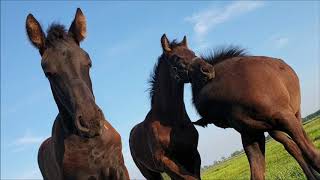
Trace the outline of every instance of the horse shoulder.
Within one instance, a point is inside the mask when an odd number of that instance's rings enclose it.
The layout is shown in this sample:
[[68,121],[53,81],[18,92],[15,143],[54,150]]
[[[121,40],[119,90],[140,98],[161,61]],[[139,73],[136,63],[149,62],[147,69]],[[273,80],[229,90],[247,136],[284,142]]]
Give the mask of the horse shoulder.
[[108,121],[104,121],[103,123],[102,132],[101,141],[107,146],[109,146],[111,144],[118,146],[122,146],[121,143],[121,137],[120,135],[113,127]]
[[41,173],[45,179],[48,179],[49,177],[55,179],[62,179],[61,169],[56,160],[55,155],[53,151],[52,137],[50,137],[46,139],[41,145],[38,152],[38,162]]
[[172,128],[168,126],[166,126],[160,123],[160,121],[154,121],[150,124],[152,132],[156,141],[157,142],[163,147],[168,148],[170,143],[170,135]]
[[50,151],[54,150],[52,148],[52,140],[50,136],[49,139],[48,137],[45,141],[44,140],[40,146],[38,153],[38,160],[40,168],[41,169],[43,165],[48,159],[49,158],[50,158],[52,153]]

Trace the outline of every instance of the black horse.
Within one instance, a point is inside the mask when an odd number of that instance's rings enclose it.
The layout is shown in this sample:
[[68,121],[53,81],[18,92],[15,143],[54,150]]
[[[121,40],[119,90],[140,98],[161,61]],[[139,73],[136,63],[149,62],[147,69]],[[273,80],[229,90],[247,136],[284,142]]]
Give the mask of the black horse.
[[41,63],[44,72],[49,81],[54,98],[59,110],[59,113],[54,123],[52,131],[52,136],[43,142],[39,150],[38,157],[39,166],[44,179],[49,180],[76,179],[80,180],[95,179],[103,180],[107,179],[122,180],[128,180],[129,176],[123,160],[121,138],[117,131],[105,120],[103,113],[100,108],[96,105],[93,93],[91,80],[89,74],[89,70],[91,66],[91,60],[86,52],[80,48],[80,42],[86,37],[86,20],[81,10],[77,9],[75,17],[68,31],[66,31],[63,25],[54,24],[49,27],[47,38],[38,22],[30,13],[27,17],[26,24],[26,28],[30,41],[39,51],[42,58]]
[[200,166],[201,160],[197,150],[198,140],[198,133],[188,116],[186,112],[183,100],[184,84],[189,81],[187,71],[179,71],[177,67],[186,67],[197,56],[187,47],[186,36],[181,43],[169,42],[164,34],[161,39],[163,53],[158,60],[151,81],[151,108],[144,121],[138,124],[131,130],[130,137],[130,148],[133,159],[135,163],[146,179],[151,180],[163,179],[160,173],[165,172],[173,179],[200,179]]

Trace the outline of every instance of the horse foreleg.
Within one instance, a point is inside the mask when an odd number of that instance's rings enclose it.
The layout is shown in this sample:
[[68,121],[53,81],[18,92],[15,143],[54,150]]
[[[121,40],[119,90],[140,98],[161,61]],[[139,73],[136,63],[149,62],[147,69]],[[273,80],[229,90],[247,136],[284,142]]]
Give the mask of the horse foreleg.
[[261,133],[257,133],[251,134],[241,133],[242,143],[250,165],[251,176],[251,180],[264,180],[265,178],[265,138],[263,132]]
[[152,171],[146,167],[141,163],[133,157],[133,159],[136,165],[144,177],[148,180],[163,180],[163,179],[162,175],[158,172]]
[[201,159],[200,155],[198,151],[197,150],[194,154],[194,164],[193,162],[194,171],[198,178],[201,179],[200,173],[201,165]]
[[276,131],[269,131],[270,136],[274,139],[279,142],[284,146],[288,153],[292,155],[296,160],[299,164],[302,169],[309,180],[315,180],[318,178],[319,180],[319,177],[316,177],[317,175],[313,173],[311,169],[308,165],[303,157],[303,155],[296,143],[290,138],[287,135],[280,131],[274,130]]
[[207,127],[207,126],[209,123],[209,121],[207,119],[203,118],[200,119],[194,122],[192,122],[193,124],[198,126]]
[[192,174],[188,172],[180,165],[172,160],[168,157],[166,156],[162,156],[161,159],[162,164],[164,165],[164,169],[167,174],[173,179],[178,180],[178,179],[185,180],[195,180],[199,178],[197,178],[192,176]]

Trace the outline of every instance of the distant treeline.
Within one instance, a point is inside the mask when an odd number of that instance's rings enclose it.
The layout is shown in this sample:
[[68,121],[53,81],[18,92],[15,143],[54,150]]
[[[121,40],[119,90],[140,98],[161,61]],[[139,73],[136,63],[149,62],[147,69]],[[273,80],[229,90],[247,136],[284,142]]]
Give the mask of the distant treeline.
[[201,171],[204,171],[210,168],[211,167],[215,166],[223,162],[224,162],[229,159],[236,156],[241,154],[244,153],[243,149],[239,150],[238,150],[234,152],[228,157],[224,157],[224,156],[219,160],[215,160],[212,165],[208,165],[201,167]]
[[[243,153],[244,153],[243,149],[239,150],[238,150],[234,152],[228,157],[227,158],[223,156],[220,160],[215,160],[212,165],[207,165],[202,167],[201,170],[202,171],[204,171],[221,163],[226,161],[231,158]],[[302,119],[303,122],[306,122],[313,119],[314,118],[318,116],[320,116],[320,110],[317,111],[307,116]],[[266,140],[268,140],[272,138],[268,135],[267,134]]]
[[303,118],[303,122],[305,122],[314,118],[320,115],[320,110],[317,111]]

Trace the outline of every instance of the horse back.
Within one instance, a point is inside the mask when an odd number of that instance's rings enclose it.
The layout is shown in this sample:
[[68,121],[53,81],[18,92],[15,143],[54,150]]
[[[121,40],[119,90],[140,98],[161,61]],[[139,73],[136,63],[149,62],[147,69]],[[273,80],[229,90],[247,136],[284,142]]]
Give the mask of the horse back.
[[207,84],[200,93],[200,97],[209,97],[209,99],[216,101],[221,101],[232,104],[236,103],[249,106],[270,110],[269,108],[272,107],[279,110],[285,108],[292,107],[295,112],[299,111],[300,103],[300,90],[298,77],[291,67],[281,60],[273,58],[260,56],[249,56],[247,57],[237,57],[226,60],[214,66],[216,75],[214,79]]

